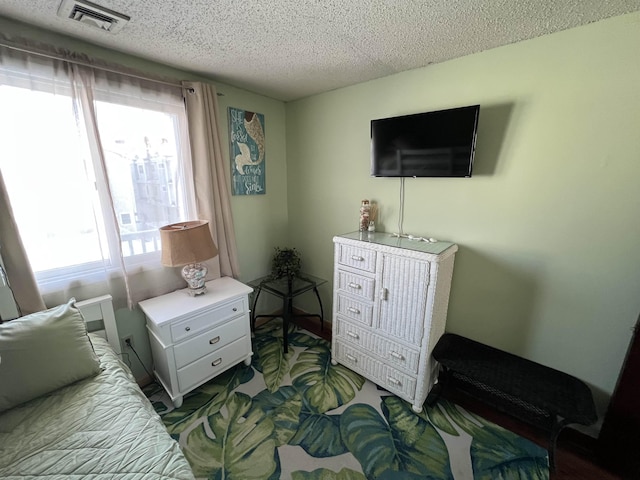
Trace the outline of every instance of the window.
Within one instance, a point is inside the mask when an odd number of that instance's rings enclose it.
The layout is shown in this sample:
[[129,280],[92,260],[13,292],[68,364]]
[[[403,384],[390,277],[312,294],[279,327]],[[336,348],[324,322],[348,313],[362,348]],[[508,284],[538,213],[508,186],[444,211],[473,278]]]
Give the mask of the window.
[[87,134],[86,119],[76,120],[71,95],[63,88],[53,87],[38,79],[44,87],[38,88],[0,84],[0,164],[20,234],[40,288],[44,292],[54,290],[69,279],[87,278],[118,266],[121,251],[127,266],[159,266],[159,226],[192,218],[194,205],[184,107],[181,101],[171,102],[159,101],[157,97],[134,96],[122,90],[95,90],[96,123],[107,173],[105,178],[95,140]]

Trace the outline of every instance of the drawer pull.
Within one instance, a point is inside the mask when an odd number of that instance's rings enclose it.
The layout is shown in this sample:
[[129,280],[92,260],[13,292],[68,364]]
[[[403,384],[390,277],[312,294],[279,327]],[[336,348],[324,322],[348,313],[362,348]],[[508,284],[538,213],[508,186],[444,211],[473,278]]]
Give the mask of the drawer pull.
[[347,285],[351,288],[357,289],[361,289],[361,285],[358,284],[353,282],[351,282]]
[[392,384],[397,386],[401,386],[402,385],[401,381],[392,377],[388,377],[388,382]]
[[405,357],[401,354],[397,352],[393,351],[391,351],[390,354],[390,356],[398,360],[404,361],[405,359]]
[[346,358],[352,362],[357,363],[357,358],[352,355],[348,354],[346,354]]
[[358,314],[360,314],[361,313],[359,309],[353,307],[349,307],[347,310],[351,313]]
[[357,261],[364,261],[364,258],[361,256],[353,255],[351,256],[352,260]]
[[237,312],[238,310],[237,306],[236,308],[235,306],[232,310],[234,311],[232,312]]
[[189,332],[191,329],[188,325],[186,328],[185,326],[185,331]]
[[380,292],[380,300],[386,301],[388,297],[388,289],[386,288],[382,288]]
[[359,339],[359,335],[356,333],[349,331],[348,330],[347,335],[355,339]]
[[209,344],[213,345],[219,342],[220,340],[220,336],[218,336],[214,338],[209,340]]
[[210,364],[214,367],[220,365],[222,361],[222,358],[219,358],[215,360]]

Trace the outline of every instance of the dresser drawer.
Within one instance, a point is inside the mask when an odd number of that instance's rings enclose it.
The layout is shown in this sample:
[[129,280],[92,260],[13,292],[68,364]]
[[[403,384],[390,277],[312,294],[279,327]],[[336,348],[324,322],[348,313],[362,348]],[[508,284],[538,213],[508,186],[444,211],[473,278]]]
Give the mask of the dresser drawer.
[[394,367],[405,371],[410,374],[417,374],[419,365],[420,355],[418,351],[388,339],[382,336],[372,332],[368,329],[359,325],[348,322],[338,316],[334,330],[340,338],[343,339],[344,343],[354,345],[367,352],[374,354],[383,361]]
[[201,333],[194,337],[174,346],[174,351],[176,366],[179,369],[185,366],[203,356],[213,352],[246,335],[249,322],[248,314],[245,314],[220,326]]
[[236,300],[222,305],[216,306],[216,308],[199,313],[187,319],[175,323],[171,325],[171,334],[174,342],[178,342],[194,335],[201,331],[212,327],[226,320],[245,312],[245,302],[241,298]]
[[339,339],[336,342],[336,350],[333,354],[338,362],[359,373],[370,379],[375,383],[398,395],[408,401],[413,401],[416,387],[416,378],[401,372],[387,365],[373,357],[347,345]]
[[337,289],[353,295],[371,301],[374,299],[375,279],[342,270],[338,270]]
[[347,296],[338,293],[336,309],[337,313],[349,318],[355,321],[360,322],[371,327],[373,314],[373,304],[362,302]]
[[372,273],[375,272],[376,260],[376,251],[364,249],[347,245],[338,245],[337,259],[338,264],[347,266]]
[[249,342],[241,339],[231,343],[224,347],[199,359],[185,367],[177,370],[177,377],[179,390],[183,392],[187,391],[199,384],[217,375],[233,364],[237,363],[249,354]]

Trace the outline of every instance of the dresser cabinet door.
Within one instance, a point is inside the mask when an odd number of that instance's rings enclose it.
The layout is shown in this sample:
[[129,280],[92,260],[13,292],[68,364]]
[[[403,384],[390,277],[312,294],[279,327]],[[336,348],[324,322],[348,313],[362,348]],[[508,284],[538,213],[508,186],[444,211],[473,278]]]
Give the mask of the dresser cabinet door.
[[379,311],[377,326],[379,331],[419,346],[423,335],[427,293],[429,282],[429,262],[422,261],[385,254],[383,256],[380,288],[378,293]]

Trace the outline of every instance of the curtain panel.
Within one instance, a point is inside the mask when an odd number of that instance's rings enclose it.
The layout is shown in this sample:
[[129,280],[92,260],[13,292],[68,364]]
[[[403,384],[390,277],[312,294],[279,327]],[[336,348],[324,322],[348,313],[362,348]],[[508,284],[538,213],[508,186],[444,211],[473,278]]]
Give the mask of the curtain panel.
[[196,82],[183,82],[186,104],[196,197],[196,206],[199,219],[208,220],[213,238],[219,250],[218,256],[208,262],[209,266],[219,271],[220,275],[238,278],[239,274],[235,234],[231,209],[230,195],[224,168],[225,161],[222,154],[216,89],[213,85]]
[[19,236],[8,196],[5,187],[1,170],[0,173],[0,245],[8,279],[11,286],[18,311],[22,315],[38,312],[45,309],[45,304],[40,294],[23,245]]

